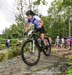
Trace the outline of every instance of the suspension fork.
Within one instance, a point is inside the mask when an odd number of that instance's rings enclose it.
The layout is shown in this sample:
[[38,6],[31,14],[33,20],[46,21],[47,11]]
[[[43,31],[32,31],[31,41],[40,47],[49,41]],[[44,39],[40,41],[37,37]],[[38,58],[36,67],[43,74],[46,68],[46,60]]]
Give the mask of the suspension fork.
[[33,52],[34,54],[35,50],[35,41],[32,37],[32,42],[30,44],[30,52]]
[[35,52],[35,40],[33,38],[33,52]]

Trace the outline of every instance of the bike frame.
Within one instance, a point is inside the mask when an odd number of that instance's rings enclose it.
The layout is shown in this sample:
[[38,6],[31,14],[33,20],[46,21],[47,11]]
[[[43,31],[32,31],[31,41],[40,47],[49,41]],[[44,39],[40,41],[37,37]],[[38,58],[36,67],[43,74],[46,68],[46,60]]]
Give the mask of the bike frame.
[[[42,46],[39,45],[39,43],[37,39],[41,37],[36,35],[35,32],[32,30],[28,34],[28,36],[31,35],[31,37],[29,38],[27,38],[32,40],[32,43],[30,43],[30,51],[34,53],[35,52],[35,44],[38,46],[38,48],[40,48],[41,52],[43,49]],[[26,38],[26,37],[25,37]],[[37,38],[36,38],[37,37]],[[27,40],[27,39],[26,39]]]

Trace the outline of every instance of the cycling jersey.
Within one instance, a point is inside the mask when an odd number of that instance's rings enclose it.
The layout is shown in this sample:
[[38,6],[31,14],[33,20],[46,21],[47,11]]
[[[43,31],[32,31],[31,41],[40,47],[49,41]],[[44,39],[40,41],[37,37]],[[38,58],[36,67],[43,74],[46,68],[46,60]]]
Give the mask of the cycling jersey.
[[33,17],[30,21],[30,19],[27,19],[27,23],[30,23],[28,24],[32,23],[34,25],[35,29],[41,28],[40,27],[40,19],[41,21],[40,17],[39,17],[36,15],[34,16]]
[[70,43],[72,46],[72,38],[70,38]]

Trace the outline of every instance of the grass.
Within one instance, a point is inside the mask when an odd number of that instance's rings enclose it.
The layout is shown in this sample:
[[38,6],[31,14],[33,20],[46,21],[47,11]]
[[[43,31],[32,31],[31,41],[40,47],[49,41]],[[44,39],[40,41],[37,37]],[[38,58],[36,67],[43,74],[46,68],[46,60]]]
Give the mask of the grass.
[[72,75],[72,67],[71,65],[68,69],[67,74],[68,75]]
[[5,44],[0,44],[0,50],[2,50],[6,48]]
[[0,53],[0,62],[6,60],[10,59],[17,56],[18,55],[20,55],[20,48],[22,47],[19,46],[15,47],[17,46],[13,46],[11,47],[8,49],[6,49],[8,50],[2,53]]

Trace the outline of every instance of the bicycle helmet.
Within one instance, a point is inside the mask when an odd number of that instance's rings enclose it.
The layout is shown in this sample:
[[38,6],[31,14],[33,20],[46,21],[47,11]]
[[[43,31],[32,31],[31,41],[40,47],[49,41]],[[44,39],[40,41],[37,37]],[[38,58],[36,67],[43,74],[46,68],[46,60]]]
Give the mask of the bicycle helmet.
[[35,14],[32,10],[28,10],[26,13],[27,16],[31,15],[34,16]]

